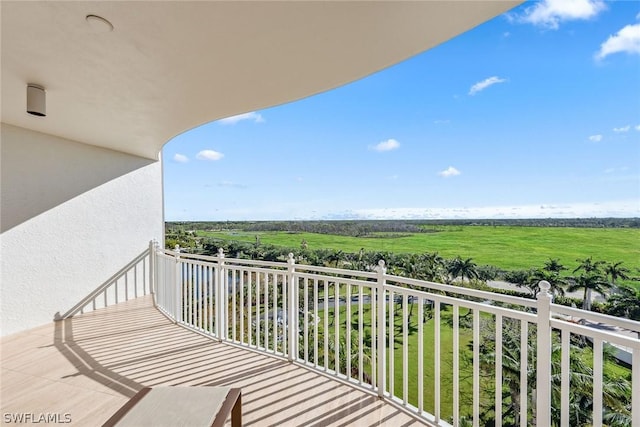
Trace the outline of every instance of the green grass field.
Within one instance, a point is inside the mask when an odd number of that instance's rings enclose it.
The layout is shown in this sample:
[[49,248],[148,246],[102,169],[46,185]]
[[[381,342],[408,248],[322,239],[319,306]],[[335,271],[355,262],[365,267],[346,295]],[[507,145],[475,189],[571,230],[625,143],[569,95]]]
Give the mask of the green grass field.
[[[387,349],[387,390],[391,380],[394,384],[394,394],[402,399],[403,394],[403,380],[407,380],[407,401],[414,406],[418,406],[418,321],[418,309],[414,306],[413,315],[407,324],[408,328],[407,345],[407,376],[404,375],[403,356],[403,320],[399,310],[394,313],[394,370],[391,370],[388,346]],[[443,419],[449,420],[453,414],[453,363],[454,358],[453,343],[454,334],[452,326],[453,314],[449,306],[441,311],[440,336],[440,414]],[[460,404],[460,415],[470,417],[472,413],[473,392],[472,335],[471,325],[464,325],[463,319],[469,310],[460,309],[461,326],[459,332],[460,390],[459,398]],[[424,409],[433,414],[435,410],[435,320],[431,319],[424,323],[423,338],[423,364],[424,369],[423,384]],[[494,404],[493,397],[494,375],[484,372],[480,379],[480,408],[492,408]],[[606,360],[604,367],[605,376],[628,378],[631,372],[628,368],[621,366],[610,360]],[[591,348],[587,346],[579,353],[572,356],[582,358],[585,364],[592,368],[593,356]],[[339,311],[341,336],[345,335],[347,311],[345,307],[341,307]],[[350,320],[352,333],[357,333],[359,312],[354,306]],[[365,304],[362,316],[364,325],[371,325],[370,305]],[[333,320],[335,309],[329,309],[326,313],[320,309],[317,313],[323,321],[326,314]],[[487,313],[482,313],[480,317],[486,321],[495,322],[494,317]],[[334,326],[329,325],[329,339],[334,340]],[[333,370],[336,366],[330,358],[329,365]],[[319,326],[321,336],[324,329],[321,322]],[[370,366],[365,366],[365,371],[371,373]],[[559,343],[559,335],[553,338]],[[365,326],[365,330],[370,332],[370,328]],[[387,334],[389,325],[387,320]],[[388,343],[388,336],[384,343]]]
[[307,233],[267,232],[240,232],[234,231],[216,232],[198,231],[198,235],[229,240],[255,242],[255,236],[260,235],[260,243],[299,248],[302,240],[306,240],[309,249],[331,248],[351,252],[356,252],[363,248],[370,251],[387,251],[401,253],[437,252],[445,258],[452,258],[456,256],[471,257],[478,265],[487,264],[508,270],[543,266],[544,262],[550,258],[556,258],[571,270],[578,265],[577,259],[583,259],[590,256],[597,260],[612,262],[623,261],[625,266],[633,271],[640,267],[640,229],[622,228],[586,228],[486,226],[439,226],[434,228],[435,232],[407,234],[401,237],[383,237],[384,233],[379,233],[374,237],[353,237]]

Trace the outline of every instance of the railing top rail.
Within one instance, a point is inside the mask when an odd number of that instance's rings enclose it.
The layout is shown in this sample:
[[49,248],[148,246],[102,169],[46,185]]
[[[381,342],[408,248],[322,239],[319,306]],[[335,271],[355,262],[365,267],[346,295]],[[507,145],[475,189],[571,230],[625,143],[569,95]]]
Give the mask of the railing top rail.
[[521,297],[516,297],[492,292],[460,287],[415,279],[407,278],[399,276],[386,275],[387,280],[398,283],[407,284],[425,289],[434,290],[479,298],[486,300],[496,301],[526,307],[537,307],[537,301]]
[[607,342],[636,350],[640,350],[640,338],[624,335],[621,334],[614,330],[599,329],[570,322],[558,319],[551,319],[551,327],[563,330],[567,330],[575,334],[591,338],[597,338]]
[[509,318],[527,321],[533,323],[537,319],[536,315],[525,311],[511,309],[506,307],[494,306],[486,302],[479,302],[443,295],[435,294],[427,291],[404,288],[392,285],[385,285],[385,290],[392,291],[397,294],[402,295],[406,295],[433,301],[440,303],[444,303],[458,306],[470,309],[477,309],[483,312],[502,315]]
[[[486,301],[499,302],[527,308],[537,308],[537,301],[533,299],[500,294],[498,293],[415,279],[399,276],[384,274],[384,279],[391,282],[387,285],[411,285],[419,291],[429,292],[436,291],[445,292],[449,294],[478,298]],[[573,317],[595,323],[601,323],[640,333],[640,322],[556,304],[552,304],[551,309],[553,314]],[[312,275],[316,276],[320,273],[355,280],[374,280],[378,277],[376,272],[371,272],[302,264],[295,264],[296,272],[302,275]],[[265,267],[276,269],[281,272],[290,265],[284,262],[264,261],[234,258],[222,258],[225,264],[231,267],[254,267],[258,268]],[[158,253],[170,256],[178,256],[182,259],[198,261],[219,263],[222,259],[218,256],[183,253],[159,248]]]
[[[224,257],[223,260],[227,265],[230,264],[256,266],[265,266],[277,268],[286,268],[288,264],[281,262],[265,261]],[[160,249],[161,252],[171,256],[178,256],[183,259],[188,260],[194,260],[214,262],[220,262],[220,257],[216,256],[197,254],[193,254],[185,252],[178,252],[167,249]]]
[[551,309],[553,314],[559,314],[595,323],[601,323],[626,329],[635,332],[640,333],[640,322],[632,320],[594,312],[576,308],[556,304],[552,304]]
[[375,279],[377,276],[375,272],[368,272],[356,270],[343,269],[337,268],[316,266],[304,264],[296,264],[296,270],[302,270],[309,271],[326,273],[331,274],[336,274],[344,276],[357,277],[363,277],[368,278]]

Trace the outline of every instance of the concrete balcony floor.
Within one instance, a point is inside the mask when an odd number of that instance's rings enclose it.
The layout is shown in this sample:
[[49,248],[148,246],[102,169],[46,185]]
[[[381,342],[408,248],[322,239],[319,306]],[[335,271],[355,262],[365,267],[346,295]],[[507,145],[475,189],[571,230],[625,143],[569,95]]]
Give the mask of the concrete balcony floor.
[[402,426],[422,424],[402,411],[370,394],[283,360],[214,341],[172,323],[154,308],[148,296],[10,336],[1,340],[1,414],[31,413],[36,415],[44,413],[70,414],[72,425],[99,426],[142,387],[163,385],[242,387],[243,396],[243,420],[245,425],[262,426],[272,425],[283,426],[375,426],[379,425]]

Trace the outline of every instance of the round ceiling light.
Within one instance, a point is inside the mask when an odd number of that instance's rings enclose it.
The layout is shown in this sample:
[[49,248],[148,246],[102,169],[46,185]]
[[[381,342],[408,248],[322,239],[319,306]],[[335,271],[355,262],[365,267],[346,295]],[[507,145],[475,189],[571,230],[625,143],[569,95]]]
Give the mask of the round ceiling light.
[[104,33],[113,31],[114,27],[108,20],[97,15],[90,14],[86,16],[86,20],[94,31],[98,33]]

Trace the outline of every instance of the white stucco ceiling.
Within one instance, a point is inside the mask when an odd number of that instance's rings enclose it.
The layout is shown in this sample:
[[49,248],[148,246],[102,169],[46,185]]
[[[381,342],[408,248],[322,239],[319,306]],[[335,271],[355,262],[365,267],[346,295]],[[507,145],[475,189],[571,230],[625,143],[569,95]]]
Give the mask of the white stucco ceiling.
[[[439,44],[517,5],[520,1],[462,1],[376,2],[356,1],[252,2],[164,1],[113,2],[73,1],[3,1],[1,5],[1,40],[2,122],[148,158],[156,158],[163,144],[176,135],[206,122],[295,100],[333,88],[365,76]],[[47,115],[44,119],[26,114],[26,83],[41,83],[47,90]],[[115,30],[105,33],[96,33],[84,18],[89,14],[101,15],[113,24]]]

